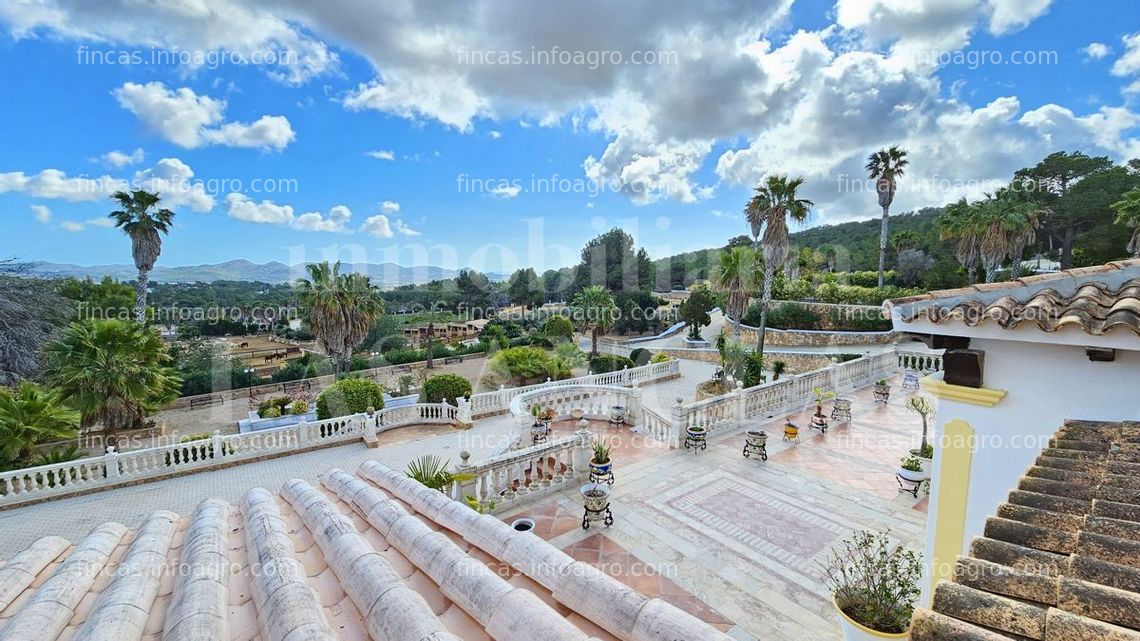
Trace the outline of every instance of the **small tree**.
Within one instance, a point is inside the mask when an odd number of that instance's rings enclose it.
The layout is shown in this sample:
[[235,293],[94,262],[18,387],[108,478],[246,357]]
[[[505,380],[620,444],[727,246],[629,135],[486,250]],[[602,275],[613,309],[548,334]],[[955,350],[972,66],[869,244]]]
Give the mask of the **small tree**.
[[421,402],[430,403],[440,403],[445,402],[458,406],[457,398],[470,398],[473,391],[471,383],[466,379],[456,374],[446,373],[430,377],[424,384],[421,394]]
[[384,394],[382,389],[377,383],[366,379],[347,378],[338,381],[324,390],[318,397],[316,402],[317,418],[323,420],[336,417],[362,413],[370,407],[378,410],[384,408]]
[[935,411],[935,405],[928,397],[921,395],[917,395],[908,399],[906,406],[907,409],[920,415],[922,422],[922,436],[920,448],[920,454],[925,458],[931,458],[927,456],[928,442],[928,421]]
[[688,335],[691,340],[701,340],[701,329],[711,324],[710,310],[716,305],[711,293],[707,288],[702,287],[694,290],[687,299],[680,304],[679,309],[680,319],[688,325]]

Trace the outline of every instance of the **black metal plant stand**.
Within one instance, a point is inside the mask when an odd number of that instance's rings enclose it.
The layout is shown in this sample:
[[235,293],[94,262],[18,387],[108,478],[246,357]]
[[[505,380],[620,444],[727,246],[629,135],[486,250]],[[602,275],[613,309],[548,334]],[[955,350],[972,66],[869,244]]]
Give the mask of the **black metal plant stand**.
[[584,508],[584,512],[582,524],[582,528],[587,531],[590,527],[591,523],[599,520],[607,527],[612,526],[614,519],[608,501],[603,508],[599,510],[592,510],[588,508]]
[[687,433],[684,445],[685,449],[703,450],[707,449],[707,433]]
[[615,481],[615,477],[612,467],[606,473],[599,473],[592,469],[589,476],[589,481],[592,483],[605,483],[612,486]]
[[746,458],[750,458],[752,454],[758,454],[763,461],[767,461],[768,457],[766,450],[766,445],[754,445],[746,441],[742,454]]
[[905,478],[899,474],[896,474],[896,480],[899,486],[899,492],[911,494],[916,500],[918,497],[918,493],[926,479],[920,480],[914,480]]

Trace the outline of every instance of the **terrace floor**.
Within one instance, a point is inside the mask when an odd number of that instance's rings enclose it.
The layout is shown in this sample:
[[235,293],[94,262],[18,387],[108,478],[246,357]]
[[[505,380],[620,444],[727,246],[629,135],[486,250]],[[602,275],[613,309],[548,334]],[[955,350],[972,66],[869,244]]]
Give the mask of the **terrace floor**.
[[[860,529],[887,530],[907,546],[920,550],[924,539],[926,500],[898,493],[893,473],[899,457],[917,444],[920,422],[902,407],[906,397],[896,393],[887,407],[874,405],[869,387],[847,395],[853,399],[853,422],[823,434],[807,429],[809,410],[794,418],[803,427],[799,444],[781,442],[783,416],[754,423],[769,433],[768,461],[742,458],[742,429],[711,434],[707,451],[671,450],[639,434],[595,421],[590,430],[613,443],[616,479],[612,507],[616,522],[611,528],[581,529],[581,503],[572,489],[504,514],[504,521],[527,515],[537,521],[536,533],[578,559],[588,561],[649,596],[660,596],[739,639],[836,639],[841,638],[818,566],[831,545]],[[10,556],[44,535],[57,535],[76,541],[101,522],[116,521],[133,528],[157,508],[188,515],[203,498],[218,497],[235,504],[250,487],[278,488],[292,477],[315,481],[332,467],[353,470],[366,460],[376,460],[393,469],[404,469],[411,459],[430,452],[455,461],[465,448],[477,462],[499,447],[514,425],[508,415],[478,421],[470,431],[456,431],[448,427],[414,427],[381,434],[381,447],[372,450],[355,443],[29,506],[0,512],[0,558]],[[677,395],[691,401],[693,385],[708,378],[710,364],[683,361],[682,378],[645,387],[645,404],[663,412]],[[557,433],[569,434],[577,428],[568,421],[554,425]]]
[[[832,545],[860,529],[885,530],[912,549],[922,549],[925,538],[926,499],[900,493],[893,473],[901,454],[917,444],[921,423],[902,407],[906,397],[897,393],[887,407],[875,406],[869,387],[848,395],[853,401],[853,423],[834,427],[825,434],[802,428],[798,445],[781,441],[783,416],[755,424],[769,433],[767,462],[742,457],[743,430],[713,434],[706,451],[668,450],[598,422],[590,430],[613,443],[616,481],[611,502],[615,522],[612,527],[581,528],[582,511],[576,492],[567,491],[503,516],[507,522],[524,515],[537,521],[535,532],[576,558],[590,562],[650,596],[660,596],[740,639],[790,640],[842,638],[819,567]],[[795,416],[798,424],[806,427],[811,410]],[[555,431],[572,432],[570,424],[561,424]]]

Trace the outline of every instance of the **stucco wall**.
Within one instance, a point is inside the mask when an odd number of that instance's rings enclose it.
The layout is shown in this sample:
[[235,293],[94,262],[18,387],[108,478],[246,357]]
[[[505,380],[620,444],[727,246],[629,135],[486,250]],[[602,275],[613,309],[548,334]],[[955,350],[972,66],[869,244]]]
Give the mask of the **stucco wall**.
[[[1049,437],[1068,419],[1107,420],[1140,420],[1140,351],[1117,350],[1115,362],[1094,364],[1084,355],[1084,347],[975,338],[970,347],[985,351],[984,384],[986,388],[1006,390],[1009,394],[994,407],[990,408],[943,399],[939,401],[937,420],[938,434],[949,420],[962,419],[974,428],[976,434],[968,489],[963,553],[973,537],[982,534],[986,519],[993,515],[1023,474],[1047,445]],[[931,497],[932,517],[944,483],[957,480],[934,478]],[[931,554],[936,528],[933,518],[927,534],[927,556]]]

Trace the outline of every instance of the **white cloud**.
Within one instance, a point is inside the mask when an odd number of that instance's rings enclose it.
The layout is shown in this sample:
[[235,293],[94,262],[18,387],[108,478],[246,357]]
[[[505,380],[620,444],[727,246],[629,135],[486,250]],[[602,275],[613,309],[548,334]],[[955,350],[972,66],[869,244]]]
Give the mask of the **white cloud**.
[[1106,57],[1112,53],[1112,49],[1106,44],[1098,42],[1092,42],[1082,49],[1082,51],[1087,58],[1094,59],[1101,59]]
[[[196,0],[192,2],[138,2],[134,0],[7,0],[0,4],[0,20],[6,23],[14,38],[34,38],[45,32],[60,38],[86,43],[76,53],[77,64],[98,64],[111,52],[122,51],[127,45],[145,49],[176,49],[178,55],[168,58],[190,72],[225,65],[256,64],[272,78],[284,83],[296,85],[316,76],[336,71],[340,65],[337,54],[300,25],[296,15],[290,15],[283,6],[271,8],[233,0]],[[223,59],[218,57],[219,51],[228,55]]]
[[1111,69],[1112,74],[1118,76],[1128,76],[1136,74],[1140,71],[1140,32],[1122,36],[1122,42],[1124,46],[1124,53],[1114,63]]
[[35,175],[28,175],[23,172],[0,173],[0,194],[8,192],[22,193],[38,198],[66,200],[72,202],[82,202],[100,200],[119,190],[127,187],[126,181],[105,175],[96,178],[70,177],[58,169],[46,169]]
[[84,231],[86,227],[83,223],[72,221],[62,221],[60,224],[61,228],[67,231],[72,232],[79,232]]
[[190,149],[212,145],[281,150],[296,138],[289,121],[283,116],[263,116],[251,123],[223,122],[227,102],[194,93],[190,88],[168,89],[162,82],[151,82],[144,85],[128,82],[112,92],[120,105],[138,116],[148,128],[174,144]]
[[232,193],[225,198],[228,216],[238,220],[260,224],[284,225],[299,231],[342,232],[346,230],[352,215],[351,211],[343,205],[333,206],[325,216],[319,212],[309,212],[296,216],[291,205],[280,205],[267,199],[257,203],[244,194]]
[[366,219],[360,230],[361,232],[382,238],[392,238],[394,235],[391,225],[387,216],[381,214],[372,216]]
[[521,185],[504,183],[494,186],[486,191],[494,198],[506,199],[510,199],[518,196],[521,192]]
[[990,32],[996,35],[1000,35],[1021,30],[1033,21],[1045,14],[1052,4],[1052,0],[988,0],[987,7],[990,15],[989,26]]
[[114,221],[107,217],[88,219],[85,223],[90,226],[105,228],[111,228],[115,227]]
[[115,168],[122,168],[127,166],[141,163],[144,160],[145,154],[141,148],[137,148],[129,154],[117,150],[113,150],[104,154],[101,158],[104,163]]
[[375,150],[371,151],[365,152],[366,155],[374,159],[390,161],[395,160],[394,152],[390,150]]
[[178,158],[163,158],[158,161],[154,167],[135,172],[132,182],[132,188],[139,188],[158,193],[162,198],[163,205],[169,207],[186,206],[199,213],[209,212],[215,205],[215,198],[207,192],[203,183],[194,179],[195,174],[189,166]]
[[398,202],[385,200],[380,205],[380,209],[382,213],[386,214],[390,214],[395,213],[400,211],[400,206]]
[[421,232],[415,230],[409,227],[401,220],[397,219],[393,224],[393,227],[398,234],[411,237],[420,236]]
[[37,221],[43,224],[48,224],[51,220],[52,214],[50,209],[43,205],[33,204],[31,207],[33,215]]
[[500,131],[496,130],[492,130],[487,134],[493,139],[500,139],[502,135]]

